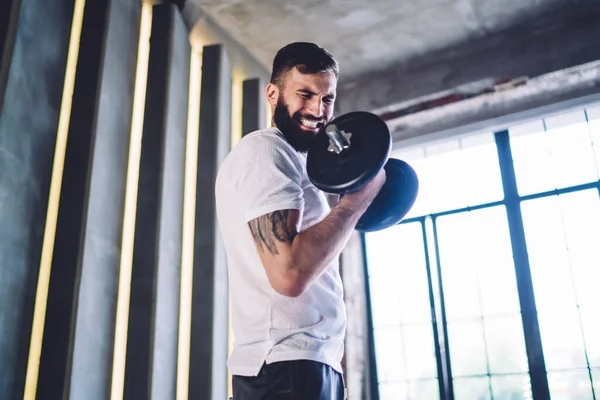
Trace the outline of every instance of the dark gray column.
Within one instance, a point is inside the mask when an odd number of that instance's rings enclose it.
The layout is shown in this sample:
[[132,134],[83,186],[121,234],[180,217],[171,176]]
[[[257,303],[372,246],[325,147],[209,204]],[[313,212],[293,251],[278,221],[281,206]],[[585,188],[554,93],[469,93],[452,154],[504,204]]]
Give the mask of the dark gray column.
[[0,111],[1,113],[4,96],[4,92],[14,44],[19,12],[21,7],[21,0],[3,0],[0,4]]
[[91,152],[83,218],[79,260],[77,270],[71,347],[67,386],[68,399],[107,399],[110,395],[117,296],[118,290],[123,219],[132,112],[140,24],[141,2],[134,0],[96,0],[86,2],[86,13],[84,27],[94,19],[106,19],[104,30],[89,33],[102,38],[102,53],[97,69],[99,78],[94,107]]
[[177,354],[181,255],[182,243],[184,176],[189,84],[190,48],[188,33],[177,7],[168,4],[153,6],[153,17],[144,126],[139,180],[129,319],[124,399],[176,399]]
[[[41,255],[57,131],[72,19],[74,0],[35,0],[9,1],[3,0],[0,9],[0,27],[3,50],[0,80],[0,102],[5,101],[0,108],[0,399],[22,399],[30,344],[34,302]],[[14,33],[10,47],[12,51],[5,51],[6,38]]]
[[231,74],[228,60],[223,47],[219,45],[203,47],[201,103],[200,112],[196,207],[194,250],[194,266],[189,386],[189,399],[226,399],[227,373],[226,365],[227,351],[228,309],[227,276],[225,255],[216,220],[214,189],[216,174],[220,164],[228,152],[231,141]]
[[64,395],[71,336],[71,325],[73,314],[73,306],[80,253],[80,245],[83,234],[85,208],[88,180],[88,167],[90,163],[100,76],[102,49],[107,22],[108,1],[87,1],[85,7],[80,40],[80,46],[73,92],[73,98],[63,170],[63,174],[46,309],[44,332],[38,379],[37,397],[41,399],[46,398],[60,398]]
[[251,132],[264,127],[264,124],[261,125],[261,117],[265,115],[265,111],[261,104],[261,99],[263,95],[261,80],[259,78],[244,80],[243,85],[242,121],[242,137]]

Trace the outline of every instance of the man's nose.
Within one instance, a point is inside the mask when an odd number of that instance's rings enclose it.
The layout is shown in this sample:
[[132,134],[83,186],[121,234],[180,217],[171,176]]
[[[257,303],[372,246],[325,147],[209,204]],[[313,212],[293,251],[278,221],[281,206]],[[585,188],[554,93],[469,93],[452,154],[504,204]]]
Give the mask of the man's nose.
[[321,118],[324,114],[323,103],[322,99],[315,97],[313,97],[309,103],[309,105],[308,110],[311,115],[316,118]]

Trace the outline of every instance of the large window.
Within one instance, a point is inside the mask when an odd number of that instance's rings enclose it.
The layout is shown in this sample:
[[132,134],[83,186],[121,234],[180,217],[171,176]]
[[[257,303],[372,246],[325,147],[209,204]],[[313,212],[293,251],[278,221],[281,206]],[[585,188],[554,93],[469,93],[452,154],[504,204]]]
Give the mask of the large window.
[[376,361],[377,383],[381,400],[419,399],[424,400],[534,399],[545,390],[553,400],[600,400],[600,209],[600,105],[514,126],[502,132],[473,135],[401,151],[393,155],[410,163],[418,173],[421,187],[417,202],[403,223],[386,230],[365,235]]

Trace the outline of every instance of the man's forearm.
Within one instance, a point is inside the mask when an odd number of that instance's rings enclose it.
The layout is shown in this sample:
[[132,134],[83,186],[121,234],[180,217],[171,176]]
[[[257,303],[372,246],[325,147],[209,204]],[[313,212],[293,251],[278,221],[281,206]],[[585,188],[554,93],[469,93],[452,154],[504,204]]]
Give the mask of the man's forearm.
[[323,220],[298,234],[292,242],[291,251],[292,261],[289,267],[290,278],[297,282],[300,291],[305,290],[312,281],[316,278],[340,255],[364,210],[342,199]]

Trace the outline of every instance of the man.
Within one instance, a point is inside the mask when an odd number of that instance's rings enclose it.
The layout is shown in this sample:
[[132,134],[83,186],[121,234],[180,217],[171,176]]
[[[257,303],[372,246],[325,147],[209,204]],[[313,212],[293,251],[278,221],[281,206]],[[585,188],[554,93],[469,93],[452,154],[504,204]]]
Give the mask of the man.
[[311,183],[306,172],[306,152],[321,127],[333,118],[339,65],[328,51],[312,43],[291,43],[280,50],[274,59],[271,80],[266,89],[266,96],[272,110],[272,127],[247,134],[235,147],[221,166],[216,183],[216,203],[219,223],[228,258],[232,321],[235,341],[228,365],[233,377],[233,400],[275,399],[342,400],[345,391],[341,365],[346,325],[346,316],[338,258],[357,222],[379,191],[385,180],[384,170],[359,191],[345,195],[331,210],[324,194]]

